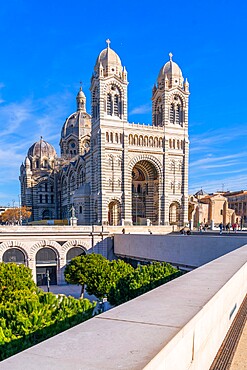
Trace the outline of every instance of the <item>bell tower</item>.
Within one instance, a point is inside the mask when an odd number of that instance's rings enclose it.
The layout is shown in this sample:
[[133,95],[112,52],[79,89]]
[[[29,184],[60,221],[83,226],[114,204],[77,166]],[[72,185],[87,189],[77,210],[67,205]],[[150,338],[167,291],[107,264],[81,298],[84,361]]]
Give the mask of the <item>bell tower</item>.
[[123,159],[122,151],[124,144],[124,130],[127,123],[127,88],[128,84],[127,77],[127,71],[122,65],[120,58],[116,52],[110,46],[110,41],[108,38],[106,48],[100,52],[96,62],[91,80],[91,112],[92,116],[91,131],[91,177],[92,175],[91,190],[92,197],[91,208],[91,218],[94,223],[104,224],[109,222],[109,213],[108,215],[109,205],[113,198],[116,203],[114,207],[115,219],[122,218],[120,212],[123,195],[123,176],[121,171]]
[[164,213],[163,217],[166,223],[184,225],[188,220],[188,155],[189,151],[188,128],[188,113],[189,91],[189,84],[186,78],[185,82],[180,68],[173,60],[173,55],[169,52],[169,60],[160,70],[157,81],[153,88],[152,97],[152,125],[163,129],[164,136],[163,149],[163,182],[164,186],[163,203],[161,207]]

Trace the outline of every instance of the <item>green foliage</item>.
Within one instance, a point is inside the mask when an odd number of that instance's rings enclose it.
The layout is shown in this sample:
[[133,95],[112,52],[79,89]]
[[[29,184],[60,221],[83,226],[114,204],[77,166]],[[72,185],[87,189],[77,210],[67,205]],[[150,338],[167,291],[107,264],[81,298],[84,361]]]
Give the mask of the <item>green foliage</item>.
[[180,275],[182,273],[169,264],[164,262],[163,263],[155,262],[149,265],[139,266],[135,269],[130,265],[121,260],[116,260],[110,261],[98,254],[91,254],[76,257],[66,266],[65,273],[66,282],[83,285],[86,284],[88,293],[94,295],[101,300],[106,294],[111,304],[116,305],[123,303],[160,285]]
[[147,292],[148,291],[157,287],[181,275],[181,272],[174,268],[169,264],[164,262],[160,263],[159,262],[155,262],[149,265],[139,266],[131,273],[119,279],[115,287],[110,290],[108,297],[109,302],[113,305],[117,305],[125,302]]
[[65,271],[65,278],[67,282],[74,284],[78,284],[82,285],[86,284],[88,294],[92,294],[100,299],[109,293],[112,287],[116,286],[118,280],[124,276],[128,275],[133,269],[130,265],[120,260],[116,261],[110,261],[105,258],[101,255],[97,254],[87,254],[89,255],[84,255],[73,258],[70,263],[66,266]]
[[31,270],[23,265],[17,265],[14,263],[0,263],[0,302],[7,300],[11,300],[14,291],[19,290],[23,290],[27,289],[29,290],[36,291],[36,286],[32,278],[32,274]]
[[22,265],[18,266],[14,264],[0,264],[0,360],[31,346],[68,328],[92,317],[94,307],[96,303],[91,303],[86,299],[77,299],[60,295],[56,296],[51,293],[46,293],[38,289],[32,279],[32,276],[29,269]]

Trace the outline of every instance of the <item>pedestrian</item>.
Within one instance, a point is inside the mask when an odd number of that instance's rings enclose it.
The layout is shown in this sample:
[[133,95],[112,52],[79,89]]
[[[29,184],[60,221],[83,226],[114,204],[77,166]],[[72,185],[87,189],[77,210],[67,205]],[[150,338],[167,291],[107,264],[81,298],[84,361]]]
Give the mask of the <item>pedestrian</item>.
[[220,230],[220,234],[222,234],[223,228],[223,224],[221,222],[219,225]]

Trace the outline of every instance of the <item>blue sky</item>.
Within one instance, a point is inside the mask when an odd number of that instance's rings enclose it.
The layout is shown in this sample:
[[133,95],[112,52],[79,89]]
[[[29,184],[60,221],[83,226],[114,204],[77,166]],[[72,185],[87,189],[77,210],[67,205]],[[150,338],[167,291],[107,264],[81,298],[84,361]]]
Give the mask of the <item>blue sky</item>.
[[167,53],[171,52],[190,84],[190,109],[189,118],[190,152],[189,189],[193,194],[201,188],[209,192],[220,190],[238,190],[247,188],[246,160],[247,156],[247,110],[246,97],[247,75],[246,20],[247,6],[244,1],[211,1],[169,1],[165,0],[112,2],[113,1],[45,0],[41,2],[28,0],[13,0],[0,3],[0,31],[1,37],[0,84],[0,205],[17,204],[20,191],[18,178],[20,165],[26,155],[28,148],[42,136],[55,147],[58,153],[61,128],[66,117],[76,109],[75,98],[82,80],[87,100],[87,109],[90,113],[90,79],[97,56],[106,45],[105,40],[110,37],[112,47],[119,55],[128,72],[129,122],[151,122],[151,92],[161,67],[169,58]]

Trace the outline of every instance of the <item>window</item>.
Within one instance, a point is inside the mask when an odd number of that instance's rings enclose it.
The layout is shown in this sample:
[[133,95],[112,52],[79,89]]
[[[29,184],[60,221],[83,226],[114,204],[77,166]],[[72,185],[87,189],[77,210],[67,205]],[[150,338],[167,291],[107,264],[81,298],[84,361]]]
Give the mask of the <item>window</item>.
[[112,115],[113,113],[112,99],[111,94],[107,94],[107,113],[108,115]]
[[119,97],[120,96],[116,95],[114,97],[114,114],[115,116],[119,116]]
[[174,123],[175,115],[174,108],[174,104],[172,103],[170,107],[170,123]]

